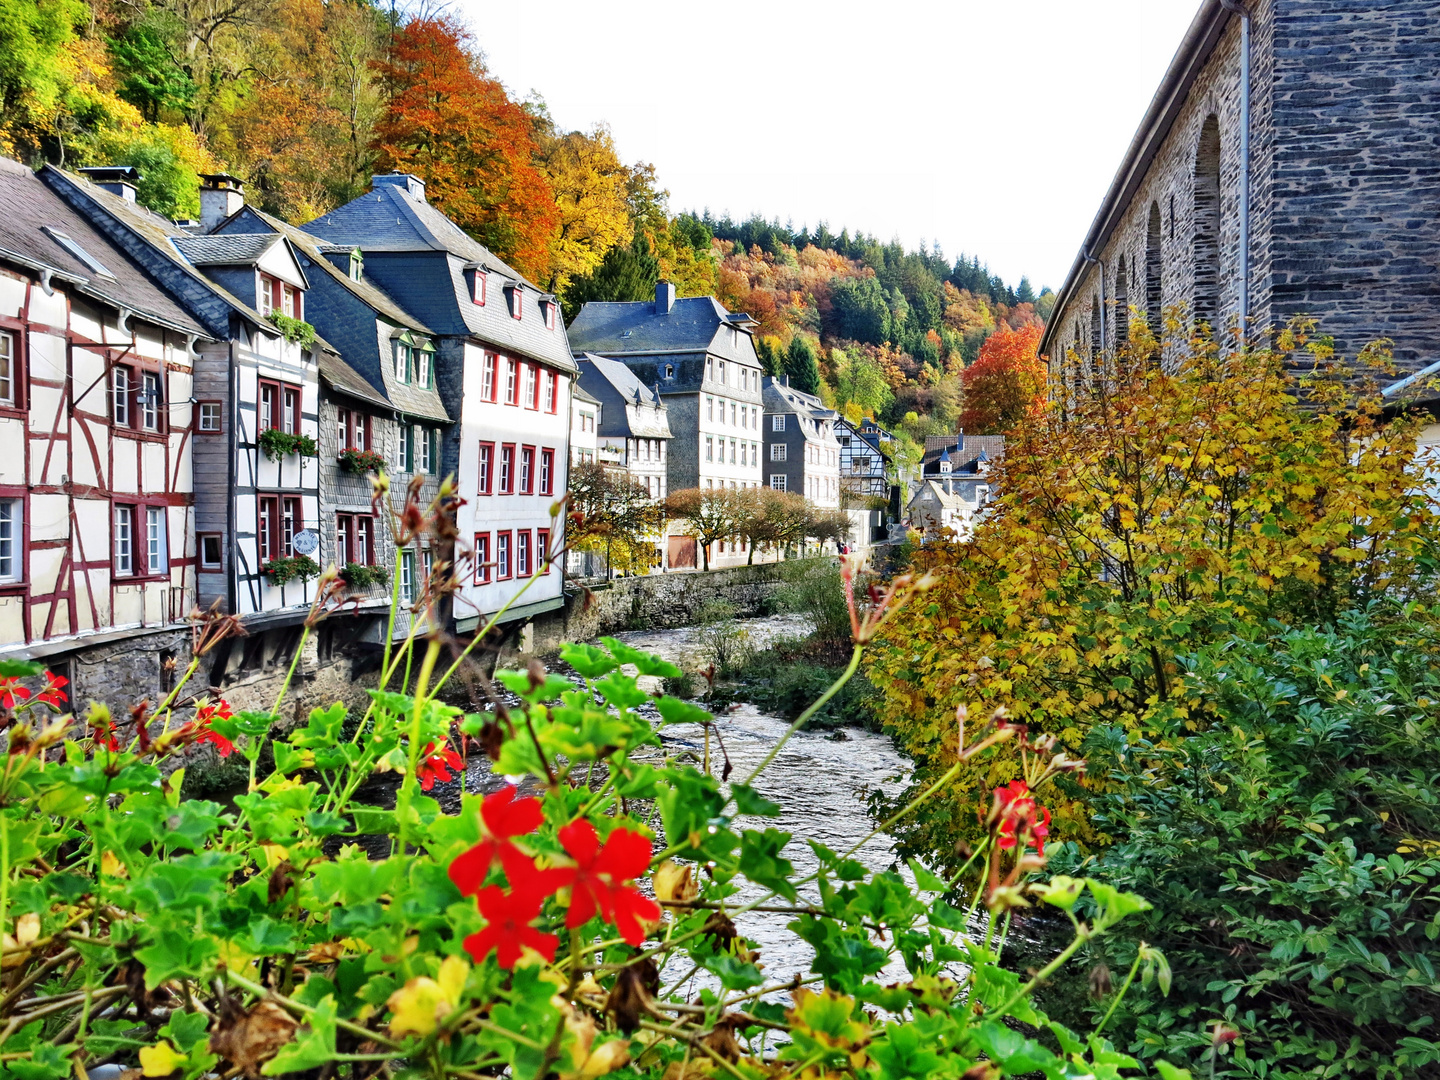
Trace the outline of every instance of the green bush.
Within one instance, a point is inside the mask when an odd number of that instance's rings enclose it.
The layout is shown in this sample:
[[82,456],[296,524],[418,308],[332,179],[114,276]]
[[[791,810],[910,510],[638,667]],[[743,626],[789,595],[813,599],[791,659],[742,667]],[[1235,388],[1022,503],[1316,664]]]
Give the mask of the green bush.
[[305,554],[271,560],[262,565],[262,572],[274,586],[282,586],[292,580],[308,581],[318,576],[322,570],[313,559]]
[[[729,682],[717,686],[710,701],[717,706],[730,701],[748,701],[764,711],[790,719],[797,717],[837,679],[844,666],[817,655],[812,641],[791,639],[770,642],[765,649],[754,654]],[[861,726],[871,730],[880,730],[872,706],[875,690],[863,673],[857,673],[808,722],[809,728],[832,728],[846,726]]]
[[294,434],[271,428],[263,430],[258,437],[257,442],[262,451],[269,460],[277,462],[289,454],[299,454],[300,456],[313,457],[317,455],[319,449],[311,436]]
[[1289,1078],[1332,1076],[1412,1077],[1440,1072],[1440,1036],[1433,1019],[1440,1011],[1440,798],[1436,792],[1440,763],[1440,627],[1431,613],[1415,608],[1384,619],[1377,610],[1344,614],[1331,629],[1296,630],[1263,642],[1228,641],[1182,659],[1184,685],[1141,740],[1112,725],[1094,732],[1086,751],[1101,790],[1090,798],[1096,824],[1114,839],[1113,845],[1086,862],[1074,851],[1052,859],[1052,867],[1075,867],[1150,899],[1155,909],[1094,949],[1095,959],[1123,972],[1143,940],[1165,952],[1175,978],[1169,999],[1131,994],[1115,1012],[1111,1034],[1137,1054],[1207,1062],[1213,1023],[1232,1025],[1241,1035],[1214,1075]]

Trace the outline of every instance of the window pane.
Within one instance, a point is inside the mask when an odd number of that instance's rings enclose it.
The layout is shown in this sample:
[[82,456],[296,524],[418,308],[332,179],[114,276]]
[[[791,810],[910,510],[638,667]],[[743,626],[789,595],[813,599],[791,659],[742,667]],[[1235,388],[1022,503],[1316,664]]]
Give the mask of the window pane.
[[0,332],[0,403],[9,404],[14,404],[14,339],[12,335],[4,332]]
[[18,579],[17,523],[19,503],[15,500],[2,500],[0,504],[0,579],[13,580]]

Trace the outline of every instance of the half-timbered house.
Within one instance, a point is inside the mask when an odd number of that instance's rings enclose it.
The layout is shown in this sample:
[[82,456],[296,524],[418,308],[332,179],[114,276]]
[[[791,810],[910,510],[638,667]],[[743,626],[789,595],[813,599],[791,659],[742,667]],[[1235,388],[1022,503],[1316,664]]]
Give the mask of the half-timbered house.
[[[250,637],[216,658],[209,678],[215,686],[253,676],[287,660],[299,625],[315,595],[315,579],[300,571],[307,533],[315,533],[319,518],[319,357],[330,348],[304,320],[308,280],[292,243],[277,234],[242,238],[200,236],[89,180],[46,165],[38,177],[92,226],[141,265],[214,339],[198,346],[194,366],[195,430],[194,438],[195,506],[198,593],[202,607],[218,599],[225,610],[245,617]],[[239,183],[231,177],[206,177],[201,209],[239,200]]]
[[[208,329],[150,280],[135,262],[22,165],[0,158],[0,331],[0,651],[40,658],[72,681],[71,694],[102,699],[163,694],[188,636],[182,624],[197,600],[192,467],[196,418],[192,390],[198,351],[212,344]],[[123,202],[134,195],[127,169],[102,175]]]

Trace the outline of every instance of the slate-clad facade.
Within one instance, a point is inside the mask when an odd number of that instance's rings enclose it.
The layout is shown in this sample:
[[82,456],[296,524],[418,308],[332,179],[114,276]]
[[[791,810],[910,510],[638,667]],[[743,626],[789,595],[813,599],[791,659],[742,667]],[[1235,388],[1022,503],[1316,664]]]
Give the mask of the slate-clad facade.
[[819,398],[788,386],[788,377],[777,379],[768,376],[764,378],[763,466],[768,486],[774,489],[799,494],[818,507],[832,509],[839,506],[841,447],[835,432],[836,413],[823,405]]
[[667,493],[668,444],[672,437],[666,404],[657,387],[646,387],[626,364],[591,354],[579,357],[580,387],[599,405],[596,446],[597,461],[608,468],[622,470],[637,484],[647,490],[653,499],[663,499]]
[[[469,632],[524,590],[523,597],[507,610],[507,620],[521,619],[562,604],[561,571],[543,556],[559,542],[552,508],[566,488],[569,458],[570,393],[576,372],[556,298],[532,284],[426,202],[424,182],[408,173],[373,177],[372,191],[302,227],[342,252],[356,251],[363,260],[363,275],[434,335],[436,383],[445,412],[453,420],[440,441],[439,473],[455,475],[460,503],[456,524],[460,535],[473,543],[475,569],[454,599],[453,620],[458,631]],[[532,586],[528,581],[538,566],[546,572]]]
[[[1092,377],[1089,356],[1125,337],[1131,306],[1157,321],[1162,310],[1181,303],[1223,331],[1244,319],[1255,332],[1281,324],[1294,315],[1314,315],[1342,353],[1352,354],[1376,338],[1391,338],[1402,377],[1440,361],[1440,170],[1440,23],[1430,0],[1366,4],[1343,0],[1246,0],[1244,16],[1220,0],[1205,0],[1161,84],[1057,298],[1040,350],[1049,357],[1055,393],[1073,393]],[[1073,371],[1062,361],[1072,348],[1080,359]]]

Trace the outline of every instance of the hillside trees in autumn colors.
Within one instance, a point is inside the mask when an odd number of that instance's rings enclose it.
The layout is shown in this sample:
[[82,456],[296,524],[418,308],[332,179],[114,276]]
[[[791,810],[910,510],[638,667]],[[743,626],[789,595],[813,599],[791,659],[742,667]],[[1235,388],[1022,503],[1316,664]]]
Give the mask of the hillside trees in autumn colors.
[[966,406],[959,419],[962,429],[977,434],[1002,434],[1023,419],[1039,415],[1045,406],[1045,364],[1037,355],[1042,328],[1032,324],[1017,330],[1002,329],[986,339],[975,362],[965,369],[962,378]]

